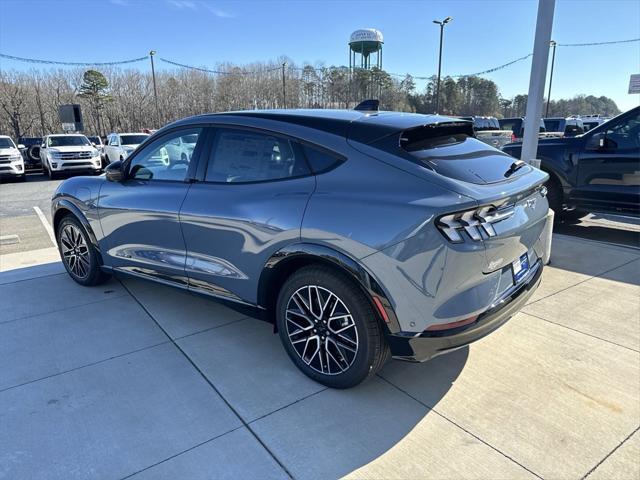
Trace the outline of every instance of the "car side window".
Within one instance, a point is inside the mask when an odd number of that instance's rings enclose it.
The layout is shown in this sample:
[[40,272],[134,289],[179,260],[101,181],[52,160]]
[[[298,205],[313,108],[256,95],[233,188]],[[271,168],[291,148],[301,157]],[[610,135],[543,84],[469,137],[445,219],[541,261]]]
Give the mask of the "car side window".
[[241,183],[277,180],[303,176],[310,174],[308,166],[303,155],[296,144],[287,139],[270,134],[241,129],[229,129],[225,128],[217,131],[215,140],[211,152],[205,177],[205,181],[223,183]]
[[625,150],[630,149],[636,149],[640,148],[640,114],[629,117],[607,128],[606,133],[607,142],[615,142],[611,147]]
[[311,147],[307,145],[303,145],[302,147],[308,162],[314,174],[325,172],[333,168],[343,161],[341,158],[335,155],[322,150]]
[[194,151],[201,137],[202,129],[197,128],[179,130],[166,135],[146,146],[132,159],[129,170],[129,177],[140,180],[181,181],[185,180]]

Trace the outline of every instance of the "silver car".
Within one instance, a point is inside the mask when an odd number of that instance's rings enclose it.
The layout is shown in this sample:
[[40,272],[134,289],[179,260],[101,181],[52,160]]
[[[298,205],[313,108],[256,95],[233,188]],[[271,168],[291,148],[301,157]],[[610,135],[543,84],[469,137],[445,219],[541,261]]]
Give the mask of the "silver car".
[[[104,177],[71,178],[60,185],[52,201],[52,216],[62,258],[69,275],[81,285],[96,285],[115,273],[148,279],[214,298],[273,323],[292,362],[308,376],[330,387],[350,388],[376,373],[390,357],[419,362],[467,345],[501,326],[522,307],[537,287],[550,247],[550,226],[545,185],[548,175],[473,138],[473,123],[440,116],[370,111],[316,110],[281,110],[236,112],[196,116],[173,123],[146,140],[124,161],[110,164]],[[189,155],[163,156],[169,145],[186,143],[194,145]]]

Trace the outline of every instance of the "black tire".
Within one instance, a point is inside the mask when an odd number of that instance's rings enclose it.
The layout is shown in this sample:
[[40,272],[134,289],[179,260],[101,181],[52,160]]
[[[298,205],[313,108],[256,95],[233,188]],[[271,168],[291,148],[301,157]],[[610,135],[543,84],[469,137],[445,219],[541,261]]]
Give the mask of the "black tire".
[[[72,215],[66,215],[59,223],[56,232],[56,237],[62,262],[71,278],[78,283],[84,286],[93,286],[101,284],[107,281],[111,276],[101,270],[100,257],[91,242],[85,229],[79,221]],[[77,245],[83,244],[86,248],[77,248],[77,253],[84,254],[86,251],[86,262],[78,260],[78,255],[75,260],[81,267],[74,268],[74,263],[71,259],[71,255],[64,255],[63,248],[68,249],[74,242],[74,236],[68,235],[67,227],[81,236],[82,240],[77,242]]]
[[578,220],[587,215],[587,212],[574,209],[572,210],[568,210],[564,208],[563,195],[562,190],[558,182],[552,178],[546,183],[547,191],[547,198],[549,203],[549,207],[555,212],[555,221],[573,222]]
[[[318,382],[332,388],[351,388],[378,372],[390,357],[389,350],[375,311],[365,293],[348,277],[325,266],[315,265],[302,268],[291,275],[286,281],[279,292],[276,315],[278,331],[285,350],[293,362],[305,375]],[[316,293],[317,302],[310,301],[317,306],[324,302],[327,311],[331,309],[329,315],[316,316],[308,310],[304,310],[304,316],[287,309],[292,305],[299,305],[300,299],[296,304],[293,298],[294,294],[308,292],[309,285]],[[316,346],[313,357],[306,353],[310,343]],[[346,315],[331,316],[344,307]],[[324,327],[322,318],[328,319]],[[304,308],[310,304],[305,301]],[[338,335],[335,329],[343,333]],[[332,300],[334,296],[338,301]]]

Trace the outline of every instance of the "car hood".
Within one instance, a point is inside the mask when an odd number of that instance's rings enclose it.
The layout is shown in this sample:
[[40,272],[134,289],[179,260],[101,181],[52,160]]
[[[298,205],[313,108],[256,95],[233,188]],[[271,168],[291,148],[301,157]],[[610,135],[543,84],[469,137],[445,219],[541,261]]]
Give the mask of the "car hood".
[[57,151],[60,152],[71,152],[86,151],[90,151],[94,149],[94,147],[89,145],[79,145],[75,146],[63,146],[47,147],[51,150]]
[[20,154],[20,151],[16,148],[10,147],[8,148],[0,148],[0,155],[11,155]]

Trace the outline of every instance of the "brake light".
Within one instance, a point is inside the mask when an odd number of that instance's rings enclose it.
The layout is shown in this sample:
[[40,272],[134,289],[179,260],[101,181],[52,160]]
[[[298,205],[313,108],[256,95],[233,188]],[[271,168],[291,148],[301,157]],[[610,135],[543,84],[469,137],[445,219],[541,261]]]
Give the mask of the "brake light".
[[477,209],[470,210],[442,216],[437,220],[436,225],[448,240],[454,243],[460,243],[464,242],[463,232],[467,234],[470,239],[474,241],[482,241],[482,232],[488,237],[492,237],[497,236],[492,224],[510,217],[516,212],[514,206],[505,207],[498,209],[493,206],[485,206]]
[[511,137],[511,142],[513,143],[517,141],[517,139],[516,135],[512,132]]

